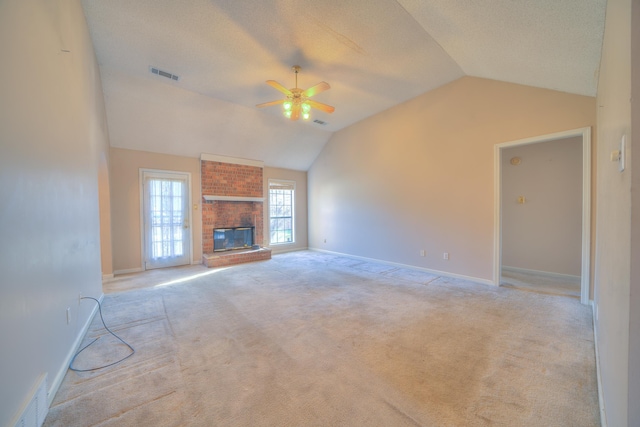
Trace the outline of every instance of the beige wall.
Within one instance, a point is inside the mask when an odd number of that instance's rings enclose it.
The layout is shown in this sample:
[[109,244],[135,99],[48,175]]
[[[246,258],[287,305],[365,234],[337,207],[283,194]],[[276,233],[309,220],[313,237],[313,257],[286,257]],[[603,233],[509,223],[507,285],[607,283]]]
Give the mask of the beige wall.
[[[502,151],[502,266],[575,276],[581,276],[582,220],[582,137],[573,137],[564,139],[507,148]],[[519,158],[522,162],[516,165],[510,164],[513,157]],[[525,196],[525,203],[518,203],[519,196]]]
[[[640,402],[640,191],[640,174],[635,172],[632,176],[631,248],[630,301],[630,316],[629,369],[628,375],[629,381],[629,402]],[[633,0],[632,5],[631,40],[631,120],[633,131],[631,135],[632,144],[637,147],[640,140],[640,0]],[[640,425],[640,405],[632,404],[629,408],[629,425]],[[631,150],[631,162],[635,165],[640,165],[640,149]]]
[[[117,148],[110,149],[111,176],[110,182],[113,259],[114,273],[120,273],[142,269],[141,249],[139,168],[180,171],[191,173],[192,199],[191,205],[198,204],[197,209],[192,209],[193,257],[194,263],[200,263],[202,258],[202,228],[200,162],[198,158],[185,157]],[[303,249],[307,247],[307,191],[306,172],[285,169],[264,167],[264,195],[268,196],[268,179],[282,179],[296,181],[296,197],[295,210],[296,214],[295,233],[296,242],[291,245],[276,245],[271,247],[275,253],[285,251]],[[268,203],[265,203],[265,236],[268,236]]]
[[[264,167],[264,193],[265,197],[264,210],[264,245],[270,247],[274,253],[305,249],[308,247],[307,224],[307,172],[278,168]],[[269,179],[273,179],[293,181],[296,183],[294,212],[295,218],[294,228],[295,238],[295,242],[291,244],[283,244],[271,245],[269,242],[269,210],[268,197],[269,193],[268,186]]]
[[99,194],[100,241],[101,243],[101,261],[102,275],[103,279],[107,279],[113,277],[112,243],[111,236],[111,211],[110,188],[108,157],[108,150],[105,155],[101,156],[99,164],[98,184]]
[[[607,4],[605,31],[597,99],[598,104],[597,193],[595,300],[598,315],[596,324],[607,424],[611,426],[639,425],[629,423],[628,412],[630,402],[628,397],[630,293],[631,177],[632,165],[628,164],[624,173],[619,172],[617,163],[610,161],[610,152],[618,149],[623,134],[631,140],[631,49],[631,0],[610,0]],[[632,404],[637,407],[637,401]]]
[[[472,77],[465,77],[335,133],[309,171],[309,247],[405,264],[489,281],[493,279],[494,168],[493,146],[499,143],[595,125],[595,99],[587,97]],[[450,254],[450,260],[443,260],[444,251]],[[419,256],[422,249],[426,250],[426,257]]]
[[141,247],[140,202],[140,193],[139,172],[140,168],[187,172],[191,174],[192,237],[193,263],[200,263],[202,259],[202,229],[200,159],[194,158],[115,148],[111,148],[110,152],[111,160],[111,213],[113,257],[114,273],[138,270],[142,268]]
[[[66,372],[69,360],[94,307],[90,301],[79,301],[79,295],[98,297],[102,296],[98,191],[99,158],[108,158],[108,142],[100,76],[80,2],[76,0],[2,0],[0,4],[0,48],[2,55],[0,74],[0,233],[0,339],[2,343],[0,371],[0,426],[12,425],[31,395],[30,390],[42,374],[47,374],[50,399]],[[67,324],[67,308],[71,313]]]

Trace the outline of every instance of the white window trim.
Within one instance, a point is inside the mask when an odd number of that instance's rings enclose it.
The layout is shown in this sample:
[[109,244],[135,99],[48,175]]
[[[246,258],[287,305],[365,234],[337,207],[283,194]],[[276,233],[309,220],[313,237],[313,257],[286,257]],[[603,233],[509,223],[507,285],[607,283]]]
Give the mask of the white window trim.
[[[268,198],[267,204],[268,232],[269,246],[277,246],[296,245],[296,218],[295,214],[296,192],[296,181],[281,179],[268,179]],[[271,210],[271,183],[277,183],[288,184],[293,186],[292,214],[292,241],[290,242],[275,243],[271,241],[271,214],[270,216]]]

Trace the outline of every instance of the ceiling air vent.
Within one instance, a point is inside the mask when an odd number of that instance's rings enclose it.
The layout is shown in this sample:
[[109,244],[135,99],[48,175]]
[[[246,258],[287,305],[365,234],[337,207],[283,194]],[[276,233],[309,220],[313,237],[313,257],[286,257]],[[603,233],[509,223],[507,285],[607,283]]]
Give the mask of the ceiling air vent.
[[315,119],[313,122],[323,126],[327,125],[328,123],[321,120]]
[[172,80],[177,81],[181,78],[180,77],[174,74],[161,70],[157,68],[153,67],[150,66],[150,72],[153,74],[168,78]]

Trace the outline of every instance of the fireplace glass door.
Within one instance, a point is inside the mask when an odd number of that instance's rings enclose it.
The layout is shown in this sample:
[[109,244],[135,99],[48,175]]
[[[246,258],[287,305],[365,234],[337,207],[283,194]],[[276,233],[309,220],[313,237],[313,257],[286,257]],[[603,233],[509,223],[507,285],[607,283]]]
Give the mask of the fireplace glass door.
[[214,229],[214,251],[223,251],[252,248],[253,242],[254,227],[238,227],[234,228],[228,228]]

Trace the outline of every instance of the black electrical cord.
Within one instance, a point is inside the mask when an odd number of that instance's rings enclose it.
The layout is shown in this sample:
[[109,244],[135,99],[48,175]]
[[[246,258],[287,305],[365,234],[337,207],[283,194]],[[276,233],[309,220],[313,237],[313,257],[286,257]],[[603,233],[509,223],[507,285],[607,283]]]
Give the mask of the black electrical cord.
[[112,366],[117,364],[127,359],[135,354],[135,349],[129,344],[109,329],[106,325],[102,314],[101,305],[100,301],[95,298],[91,297],[81,297],[81,299],[90,299],[95,301],[98,305],[100,317],[102,321],[104,328],[112,335],[128,347],[132,352],[120,360],[103,366],[87,369],[78,369],[73,367],[73,364],[77,356],[83,351],[97,341],[101,337],[98,337],[82,348],[73,356],[69,365],[69,369],[76,372],[88,372],[97,370]]

